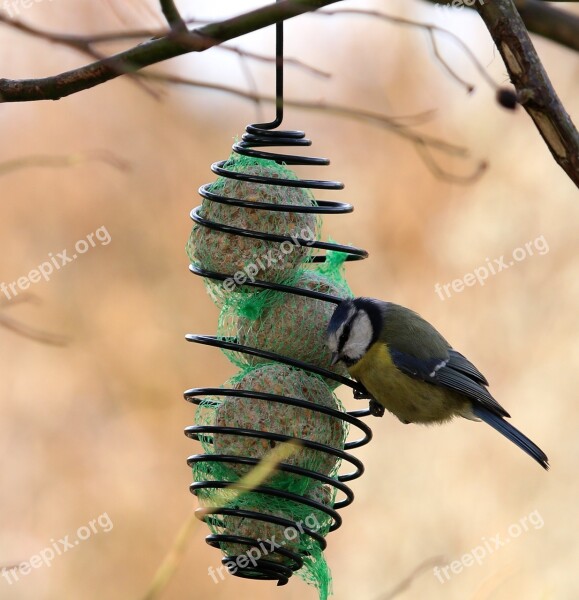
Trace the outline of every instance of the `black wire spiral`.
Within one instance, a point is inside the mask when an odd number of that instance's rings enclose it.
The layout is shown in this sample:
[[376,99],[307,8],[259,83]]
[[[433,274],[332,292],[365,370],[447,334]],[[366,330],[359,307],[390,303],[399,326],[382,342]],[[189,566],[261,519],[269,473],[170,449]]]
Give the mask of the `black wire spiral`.
[[[222,396],[258,399],[302,408],[333,417],[356,428],[363,436],[346,443],[343,450],[305,439],[298,440],[305,448],[327,453],[350,464],[354,469],[334,479],[321,473],[284,463],[279,464],[277,470],[308,478],[331,486],[341,492],[341,496],[332,508],[320,502],[285,491],[262,485],[250,491],[269,497],[283,498],[323,512],[332,518],[331,531],[337,529],[343,521],[336,510],[352,504],[354,493],[345,483],[361,476],[364,470],[363,463],[346,451],[366,445],[372,438],[371,429],[358,418],[371,414],[369,408],[346,413],[297,398],[249,390],[214,388],[192,388],[183,393],[186,400],[198,406],[205,397]],[[233,145],[233,150],[238,154],[288,165],[329,165],[329,159],[275,153],[254,148],[310,146],[311,142],[302,131],[276,129],[283,120],[283,76],[282,61],[277,61],[277,102],[276,118],[273,122],[248,125],[241,141]],[[348,386],[361,395],[365,390],[352,380],[308,363],[213,336],[188,334],[187,341],[221,348],[264,358],[320,375]],[[362,249],[338,244],[321,242],[239,228],[208,220],[202,217],[199,206],[191,210],[191,218],[197,225],[221,232],[275,242],[294,241],[322,250],[340,251],[347,254],[346,260],[359,260],[367,257],[367,252]],[[210,191],[211,184],[205,184],[199,188],[199,194],[208,201],[259,210],[323,214],[342,214],[352,212],[352,205],[338,202],[317,200],[314,206],[277,205],[226,197]],[[235,569],[234,575],[245,578],[279,581],[277,585],[284,585],[295,571],[303,566],[303,556],[286,548],[278,548],[274,551],[289,561],[282,563],[260,557],[255,566]],[[232,171],[224,167],[227,161],[218,161],[211,166],[211,170],[220,177],[264,184],[326,190],[343,190],[343,184],[338,181],[281,179]],[[269,440],[276,443],[290,441],[292,437],[282,434],[234,427],[200,425],[186,427],[185,434],[196,441],[202,436],[223,434]],[[209,515],[199,508],[198,518],[221,525],[220,515],[230,515],[294,528],[298,525],[292,520],[258,512],[232,508],[214,508]],[[339,304],[341,298],[328,294],[258,279],[242,284],[264,289],[271,289]],[[198,454],[188,457],[187,462],[190,467],[197,463],[214,462],[253,466],[259,462],[256,458],[219,454]],[[258,540],[250,537],[226,534],[211,534],[206,537],[207,544],[219,548],[226,542],[258,548]],[[211,280],[224,281],[233,275],[208,270],[192,264],[188,267],[192,273]],[[230,485],[231,481],[200,481],[190,484],[190,491],[194,494],[203,489],[221,489]],[[303,532],[317,542],[323,551],[327,541],[318,532],[302,526]],[[277,25],[277,57],[281,56],[283,49],[283,30]],[[326,261],[325,254],[318,254],[310,260],[317,263]],[[236,560],[236,556],[222,557],[223,565]]]

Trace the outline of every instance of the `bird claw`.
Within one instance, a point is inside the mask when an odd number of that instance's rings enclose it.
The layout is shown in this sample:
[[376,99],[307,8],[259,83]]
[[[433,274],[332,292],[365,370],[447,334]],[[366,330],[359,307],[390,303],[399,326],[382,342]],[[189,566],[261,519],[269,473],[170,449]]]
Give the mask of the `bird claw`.
[[385,412],[385,408],[374,399],[370,399],[369,406],[370,414],[376,417],[381,417],[383,416]]
[[363,399],[367,399],[371,400],[373,398],[372,397],[369,393],[364,387],[359,384],[360,388],[356,389],[353,389],[353,395],[354,399],[358,400]]
[[385,408],[375,400],[362,384],[358,383],[359,388],[353,389],[353,395],[354,399],[360,400],[360,399],[364,400],[365,399],[369,400],[369,406],[370,414],[377,417],[382,417],[385,412]]

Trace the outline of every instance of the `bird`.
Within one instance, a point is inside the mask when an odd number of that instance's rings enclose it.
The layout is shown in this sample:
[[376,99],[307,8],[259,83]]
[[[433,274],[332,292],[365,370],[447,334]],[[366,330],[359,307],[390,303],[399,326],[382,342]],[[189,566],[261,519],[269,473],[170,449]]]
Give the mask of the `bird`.
[[434,424],[444,423],[458,416],[471,420],[485,422],[523,450],[545,469],[549,468],[547,455],[533,442],[506,420],[510,415],[489,393],[487,379],[467,358],[453,348],[434,327],[413,310],[393,303],[365,297],[341,300],[332,314],[326,332],[326,343],[331,353],[331,364],[343,363],[351,376],[363,389],[355,396],[369,398],[371,414],[382,416],[386,409],[403,423]]

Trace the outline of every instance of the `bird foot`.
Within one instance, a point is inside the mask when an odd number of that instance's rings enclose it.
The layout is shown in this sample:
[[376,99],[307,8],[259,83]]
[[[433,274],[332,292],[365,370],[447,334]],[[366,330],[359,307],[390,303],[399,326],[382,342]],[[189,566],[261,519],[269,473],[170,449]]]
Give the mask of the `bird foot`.
[[367,399],[371,400],[373,398],[372,397],[366,389],[360,384],[357,385],[359,385],[361,389],[354,389],[353,391],[353,395],[354,399],[360,400],[361,399]]
[[385,412],[385,408],[375,400],[372,398],[369,403],[369,407],[370,413],[371,414],[376,417],[381,417],[383,416]]

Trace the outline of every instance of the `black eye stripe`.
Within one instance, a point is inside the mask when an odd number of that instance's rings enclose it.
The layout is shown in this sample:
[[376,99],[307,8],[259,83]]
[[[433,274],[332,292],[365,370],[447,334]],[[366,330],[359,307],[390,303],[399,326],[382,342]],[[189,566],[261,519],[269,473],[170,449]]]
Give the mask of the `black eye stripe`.
[[344,326],[343,330],[340,336],[338,345],[338,349],[340,352],[343,348],[350,334],[351,329],[350,324],[350,322],[347,322]]

